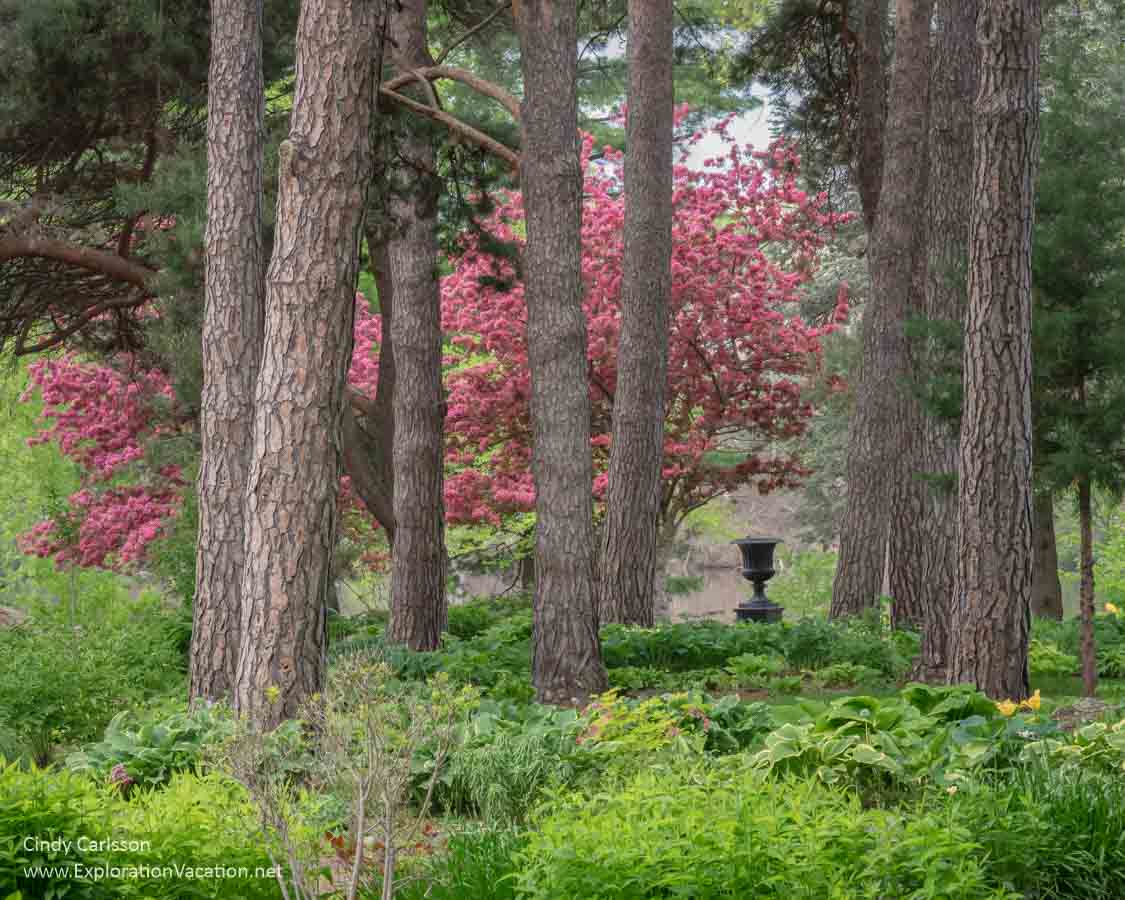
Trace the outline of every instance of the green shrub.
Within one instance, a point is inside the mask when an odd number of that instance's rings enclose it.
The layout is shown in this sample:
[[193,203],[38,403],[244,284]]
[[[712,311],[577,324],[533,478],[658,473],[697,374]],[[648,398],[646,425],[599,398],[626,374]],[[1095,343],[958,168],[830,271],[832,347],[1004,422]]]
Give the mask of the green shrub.
[[1071,735],[1048,737],[1028,744],[1023,750],[1022,757],[1030,762],[1041,762],[1054,769],[1078,769],[1120,776],[1125,773],[1125,720],[1113,724],[1094,722],[1077,729]]
[[[566,782],[574,774],[570,761],[576,750],[575,740],[580,726],[576,712],[537,706],[526,707],[523,715],[515,716],[493,701],[484,701],[469,723],[461,744],[453,753],[437,785],[435,802],[449,811],[477,816],[491,823],[509,824],[522,821],[548,788]],[[428,775],[430,769],[424,764],[418,767],[419,774]]]
[[[97,839],[108,832],[108,795],[105,789],[74,773],[46,771],[35,767],[25,769],[0,761],[0,897],[19,890],[26,899],[52,896],[54,878],[30,877],[24,872],[28,867],[65,865],[78,862],[92,866],[103,864],[109,859],[105,854],[78,852],[76,846],[79,839]],[[65,897],[84,898],[108,898],[115,895],[108,884],[87,878],[69,878]],[[52,849],[49,845],[51,841],[66,841]],[[27,844],[32,837],[42,843]]]
[[1121,777],[1074,769],[1061,770],[1031,764],[1007,779],[965,788],[950,798],[950,815],[973,834],[985,853],[985,864],[994,881],[1008,885],[1024,897],[1056,898],[1062,900],[1115,900],[1125,895],[1125,782]]
[[1097,655],[1098,673],[1103,678],[1125,678],[1125,645],[1120,645],[1099,650]]
[[41,763],[48,761],[53,745],[95,740],[115,714],[183,682],[183,667],[175,630],[169,626],[169,618],[154,606],[138,608],[127,624],[100,624],[77,629],[57,624],[35,624],[0,631],[0,656],[5,664],[0,670],[0,724],[15,735]]
[[455,833],[450,838],[446,852],[435,858],[421,878],[396,891],[396,896],[402,900],[516,900],[516,855],[527,843],[525,832],[508,829],[480,829]]
[[535,900],[569,897],[627,900],[683,896],[705,900],[734,897],[845,898],[1009,898],[1012,894],[989,885],[976,841],[956,819],[923,814],[904,815],[863,807],[854,795],[806,781],[765,782],[737,762],[728,768],[699,766],[643,772],[619,790],[590,797],[564,796],[550,805],[520,854],[520,895]]
[[272,864],[252,806],[242,787],[218,773],[199,775],[177,772],[163,790],[142,793],[130,802],[116,801],[113,820],[116,833],[125,838],[149,842],[140,852],[114,855],[113,865],[146,865],[160,870],[188,865],[197,870],[219,868],[248,873],[215,879],[177,877],[175,871],[159,873],[171,876],[146,879],[124,879],[115,886],[115,896],[123,898],[226,898],[248,900],[280,897],[276,879],[257,872],[268,870]]
[[450,635],[467,641],[483,634],[501,621],[530,610],[531,601],[529,596],[518,594],[508,598],[476,599],[463,604],[454,605],[449,607],[447,630]]
[[769,683],[772,677],[781,673],[784,667],[784,659],[779,656],[763,654],[747,653],[729,659],[725,667],[737,685],[744,688],[757,689],[764,687]]
[[108,725],[102,741],[91,744],[67,757],[67,766],[73,770],[87,773],[101,780],[108,780],[116,767],[133,783],[151,787],[165,784],[173,773],[192,769],[199,760],[202,747],[207,743],[220,740],[232,730],[229,717],[221,707],[202,707],[189,713],[180,713],[155,721],[140,723],[130,711],[119,713]]
[[664,685],[666,680],[666,673],[650,666],[623,666],[607,670],[610,686],[616,689],[624,691],[633,691],[651,688],[658,688]]
[[883,673],[866,665],[851,663],[833,663],[819,670],[814,673],[814,683],[823,688],[843,688],[876,682],[884,678]]
[[[17,890],[25,900],[60,897],[99,900],[111,898],[248,898],[277,898],[280,894],[274,877],[258,877],[258,869],[267,870],[271,864],[251,809],[242,790],[235,784],[216,775],[175,775],[166,790],[142,793],[128,803],[79,773],[20,768],[10,765],[0,768],[0,891],[3,897]],[[244,869],[247,877],[191,877],[184,869]],[[70,866],[71,877],[24,874],[29,866]],[[26,837],[70,842],[51,849],[49,843],[26,845]],[[83,866],[82,874],[75,873],[75,864]],[[116,841],[113,848],[98,843]]]
[[1071,676],[1078,670],[1078,656],[1062,652],[1056,643],[1040,640],[1031,640],[1029,650],[1029,666],[1031,674],[1037,676]]

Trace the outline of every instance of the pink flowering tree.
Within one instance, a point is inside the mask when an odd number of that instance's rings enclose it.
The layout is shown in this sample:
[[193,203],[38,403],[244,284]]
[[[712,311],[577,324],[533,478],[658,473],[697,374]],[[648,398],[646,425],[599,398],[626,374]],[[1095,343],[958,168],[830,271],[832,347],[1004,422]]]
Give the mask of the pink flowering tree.
[[82,487],[69,497],[65,509],[37,525],[19,541],[24,552],[55,559],[59,565],[125,569],[141,560],[147,547],[180,508],[184,483],[178,466],[149,467],[144,464],[146,443],[170,428],[159,414],[154,399],[175,400],[169,383],[159,370],[128,372],[128,358],[119,359],[120,368],[82,362],[71,356],[40,360],[29,367],[30,383],[22,398],[27,401],[36,389],[42,395],[44,428],[29,443],[54,443],[63,454],[77,463],[82,473]]
[[[799,159],[781,143],[757,154],[729,142],[729,151],[699,170],[675,167],[672,306],[661,515],[664,540],[669,540],[688,514],[714,498],[753,483],[761,491],[798,484],[805,472],[790,440],[802,434],[812,413],[802,387],[821,365],[820,337],[836,325],[809,326],[795,314],[801,286],[815,273],[818,251],[840,217],[827,212],[825,197],[808,195],[798,187]],[[469,236],[442,286],[446,389],[448,394],[446,508],[449,523],[495,526],[526,521],[536,499],[531,471],[530,379],[525,340],[526,309],[515,255],[490,254],[479,236]],[[166,427],[154,410],[155,398],[175,399],[160,372],[125,373],[125,365],[99,366],[66,358],[33,365],[31,390],[41,390],[47,426],[33,441],[51,441],[83,467],[85,482],[64,513],[40,524],[23,538],[24,549],[65,563],[120,568],[136,562],[179,510],[185,484],[177,467],[146,468],[143,447]],[[621,155],[607,148],[600,174],[587,165],[583,227],[583,261],[595,479],[590,488],[598,500],[605,494],[619,331],[624,199],[613,171]],[[353,387],[374,398],[382,320],[357,296],[355,343],[349,380]],[[517,249],[523,242],[520,196],[505,193],[484,228],[488,236]],[[344,478],[340,498],[346,527],[363,509]],[[834,322],[847,318],[846,291],[840,290]]]
[[[797,484],[805,472],[788,439],[801,435],[812,412],[801,387],[821,364],[820,337],[836,325],[811,327],[795,316],[799,290],[815,271],[818,251],[839,217],[826,212],[826,198],[808,195],[797,187],[799,159],[781,143],[759,154],[730,143],[729,153],[696,172],[681,164],[675,168],[671,325],[661,514],[662,534],[668,541],[687,515],[716,497],[752,483],[761,491]],[[526,307],[514,261],[485,253],[479,240],[469,239],[453,273],[443,281],[443,322],[451,347],[446,358],[449,401],[446,502],[451,523],[499,522],[509,514],[532,509],[535,495],[531,470],[530,380],[525,340]],[[591,488],[598,499],[605,494],[620,320],[624,202],[613,174],[588,174],[582,231],[595,480]],[[486,227],[495,238],[518,245],[522,242],[520,198],[513,193],[504,198]],[[847,318],[846,293],[842,288],[834,315],[835,323]],[[620,154],[605,150],[610,170]]]

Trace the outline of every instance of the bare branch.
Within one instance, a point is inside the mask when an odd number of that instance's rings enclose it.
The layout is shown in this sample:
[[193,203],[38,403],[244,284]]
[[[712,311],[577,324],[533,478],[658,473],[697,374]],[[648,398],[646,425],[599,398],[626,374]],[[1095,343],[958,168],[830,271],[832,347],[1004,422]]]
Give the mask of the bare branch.
[[55,239],[29,234],[0,237],[0,263],[20,257],[36,257],[64,263],[94,272],[143,289],[148,289],[152,278],[156,273],[143,265],[109,252],[74,245]]
[[452,80],[464,84],[477,92],[498,102],[511,114],[517,123],[520,121],[520,101],[502,87],[461,68],[442,65],[434,65],[398,75],[380,87],[393,91],[397,91],[420,75],[430,80],[445,79]]

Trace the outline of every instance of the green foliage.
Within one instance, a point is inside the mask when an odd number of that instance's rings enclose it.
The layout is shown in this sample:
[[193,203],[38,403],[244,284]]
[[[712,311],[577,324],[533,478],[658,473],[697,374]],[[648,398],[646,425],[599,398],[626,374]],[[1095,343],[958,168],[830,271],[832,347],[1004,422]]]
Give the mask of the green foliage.
[[[254,877],[256,869],[270,866],[245,797],[238,786],[215,775],[176,775],[165,791],[145,792],[127,803],[81,774],[0,765],[0,892],[19,890],[24,898],[70,897],[97,900],[112,898],[275,898],[278,894],[275,879]],[[94,873],[69,878],[29,877],[23,873],[27,866],[66,865],[120,869],[122,874]],[[177,877],[176,868],[247,867],[250,877],[212,878]],[[26,846],[24,842],[29,835],[47,841],[62,839],[68,844]],[[117,841],[117,847],[98,846],[102,841]]]
[[874,683],[885,677],[881,672],[866,665],[851,663],[835,663],[824,667],[814,673],[814,682],[822,688],[844,688],[853,687],[857,685]]
[[[574,775],[570,760],[575,750],[575,740],[580,726],[576,712],[532,705],[520,708],[484,700],[468,725],[444,772],[440,774],[435,793],[435,803],[448,811],[476,816],[490,823],[508,824],[522,822],[548,788],[568,781]],[[428,756],[415,762],[416,773],[428,776],[433,762]]]
[[1065,489],[1081,478],[1119,492],[1125,485],[1119,450],[1125,427],[1125,321],[1120,314],[1120,297],[1125,285],[1125,258],[1121,253],[1125,222],[1125,182],[1119,177],[1125,158],[1125,51],[1120,40],[1121,3],[1097,2],[1081,15],[1060,7],[1045,30],[1043,71],[1045,104],[1040,123],[1041,143],[1032,262],[1036,299],[1033,322],[1035,457],[1037,469],[1054,489]]
[[949,816],[973,834],[981,845],[980,853],[995,882],[1010,886],[1022,897],[1058,898],[1062,900],[1112,900],[1121,896],[1125,878],[1125,780],[1118,776],[1073,769],[1062,770],[1031,764],[1009,778],[962,789],[950,799]]
[[831,601],[832,582],[836,566],[836,554],[812,550],[793,553],[783,551],[779,556],[784,567],[769,585],[770,599],[787,610],[787,615],[794,618],[801,616],[826,615]]
[[1053,643],[1039,640],[1031,640],[1029,648],[1029,665],[1031,674],[1038,676],[1062,676],[1074,674],[1078,668],[1078,656],[1060,651],[1057,645]]
[[88,745],[67,757],[67,768],[89,774],[100,780],[108,780],[115,767],[121,766],[132,781],[143,786],[159,786],[165,784],[175,772],[190,770],[197,764],[204,744],[220,740],[230,732],[230,718],[221,707],[201,707],[189,713],[180,713],[155,721],[139,722],[131,711],[120,712],[109,723],[102,741]]
[[465,641],[480,636],[504,619],[511,617],[515,612],[530,610],[531,598],[526,595],[515,595],[510,598],[476,599],[466,603],[450,606],[448,613],[448,634]]
[[135,609],[127,625],[103,624],[75,630],[64,625],[38,624],[0,630],[0,656],[6,663],[0,671],[0,723],[19,737],[35,758],[46,762],[54,744],[95,740],[115,714],[182,683],[182,660],[167,618],[155,607]]
[[428,867],[421,879],[411,882],[395,893],[400,900],[516,900],[516,856],[526,845],[527,837],[524,832],[512,829],[488,829],[482,828],[457,832],[450,837],[447,850]]
[[751,758],[752,765],[773,774],[815,778],[827,784],[849,783],[867,798],[890,798],[916,793],[930,783],[953,784],[986,769],[1011,767],[1035,738],[1059,733],[1051,722],[1020,714],[1007,719],[985,696],[964,687],[934,688],[918,684],[906,688],[898,698],[850,697],[837,700],[823,708],[806,702],[800,720],[788,723],[765,736],[764,747]]
[[[162,535],[150,544],[147,551],[146,562],[151,571],[169,585],[173,594],[190,607],[195,595],[196,577],[196,552],[199,522],[198,498],[193,485],[183,492],[184,498],[180,513]],[[194,477],[189,472],[187,480],[194,485]]]
[[[47,897],[50,886],[46,879],[31,879],[24,874],[24,869],[31,866],[63,864],[75,861],[75,857],[64,848],[71,847],[81,838],[88,838],[108,831],[106,790],[73,773],[48,771],[36,768],[24,769],[14,764],[5,765],[0,759],[0,891],[5,897],[9,892],[19,890],[27,898]],[[108,887],[90,879],[74,879],[65,896],[79,898],[109,898],[113,893]],[[60,839],[71,842],[51,849],[48,843],[24,846],[27,837],[36,837],[47,843]],[[95,855],[82,861],[93,864],[105,859],[104,855]]]
[[276,878],[256,876],[257,869],[266,870],[272,865],[246,793],[239,785],[215,772],[202,775],[177,773],[163,790],[142,793],[128,803],[117,802],[113,808],[115,828],[132,838],[150,842],[150,846],[134,854],[114,854],[113,865],[167,867],[189,865],[197,869],[219,868],[248,871],[248,878],[238,875],[211,880],[182,878],[124,879],[115,886],[115,897],[143,899],[156,894],[162,898],[271,898],[279,896]]
[[615,900],[686,896],[703,899],[724,897],[867,898],[999,898],[1013,895],[988,884],[977,843],[969,831],[953,818],[924,815],[906,816],[877,809],[864,809],[855,795],[807,782],[762,780],[754,770],[739,764],[719,769],[699,765],[645,771],[621,789],[591,797],[562,795],[539,821],[520,857],[519,888],[527,898],[584,897]]
[[770,681],[771,677],[781,673],[784,667],[784,659],[776,655],[746,653],[732,658],[728,660],[725,667],[732,677],[733,681],[740,687],[751,689],[759,689],[765,686]]
[[1051,737],[1029,744],[1023,751],[1024,758],[1034,761],[1041,760],[1052,769],[1067,768],[1076,768],[1086,771],[1095,771],[1112,776],[1120,776],[1125,770],[1125,720],[1110,725],[1104,722],[1094,722],[1079,728],[1072,735]]

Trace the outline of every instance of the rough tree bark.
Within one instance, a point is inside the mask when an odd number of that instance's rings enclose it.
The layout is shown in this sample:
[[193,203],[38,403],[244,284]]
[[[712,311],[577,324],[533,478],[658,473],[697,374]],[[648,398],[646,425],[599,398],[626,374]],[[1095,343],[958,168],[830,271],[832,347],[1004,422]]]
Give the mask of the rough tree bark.
[[[975,35],[978,0],[937,0],[935,15],[936,34],[931,69],[931,111],[929,133],[929,173],[926,209],[928,262],[925,287],[925,319],[953,323],[963,329],[967,287],[968,243],[971,195],[964,182],[973,165],[972,110],[978,80],[979,56]],[[949,622],[957,565],[957,497],[955,487],[958,453],[958,428],[932,415],[923,422],[924,470],[937,481],[927,494],[923,551],[923,623],[918,676],[928,681],[944,682],[948,665]]]
[[377,0],[303,0],[298,27],[296,81],[289,136],[279,152],[279,191],[275,245],[267,277],[264,349],[255,394],[252,459],[246,491],[246,561],[242,581],[242,642],[234,697],[236,710],[267,728],[296,715],[303,700],[322,688],[325,666],[325,605],[337,528],[336,504],[339,480],[345,380],[351,354],[359,241],[372,165],[371,130]]
[[244,511],[240,496],[248,475],[252,434],[254,387],[261,353],[264,306],[264,253],[262,229],[264,126],[264,93],[262,67],[262,0],[212,0],[207,134],[208,158],[205,301],[202,344],[204,378],[201,407],[202,462],[198,478],[199,528],[189,681],[191,699],[220,700],[232,690],[238,665],[241,575],[244,563]]
[[622,293],[622,325],[613,402],[612,435],[606,514],[600,558],[599,609],[601,621],[653,626],[657,541],[664,431],[664,411],[668,350],[668,306],[671,294],[673,117],[674,101],[672,53],[674,12],[672,0],[630,0],[627,54],[628,76],[625,173],[626,196]]
[[891,79],[879,209],[871,247],[871,304],[877,304],[876,317],[884,331],[880,345],[880,368],[887,372],[877,385],[886,395],[889,431],[881,435],[896,459],[890,474],[888,551],[890,572],[891,620],[893,627],[920,627],[923,615],[921,594],[925,485],[919,476],[921,449],[918,437],[925,415],[908,382],[916,376],[915,354],[906,333],[906,323],[921,314],[926,268],[926,221],[916,212],[926,204],[930,61],[930,29],[934,0],[897,0],[895,52]]
[[[437,221],[438,186],[430,127],[406,115],[398,135],[396,164],[389,170],[388,208],[391,228],[387,249],[396,308],[391,323],[391,341],[395,349],[394,429],[393,448],[395,540],[392,554],[391,609],[388,639],[416,650],[437,650],[446,622],[446,557],[444,543],[442,338],[438,262]],[[391,6],[389,28],[392,61],[404,73],[434,64],[427,47],[427,0],[401,0]],[[402,89],[425,99],[427,94],[424,84]]]
[[524,89],[521,185],[528,229],[524,264],[528,351],[532,385],[531,410],[533,425],[532,467],[536,488],[536,582],[534,599],[533,678],[539,702],[561,703],[606,689],[607,678],[600,654],[596,600],[593,587],[592,460],[590,444],[590,407],[587,379],[587,332],[582,306],[581,233],[582,176],[577,133],[577,6],[552,0],[524,0],[518,16]]
[[1028,652],[1032,563],[1031,270],[1031,236],[1038,151],[1038,81],[1041,16],[1040,0],[986,0],[978,17],[977,31],[981,54],[980,84],[974,107],[974,158],[969,246],[969,287],[963,362],[964,403],[959,450],[958,511],[958,567],[952,614],[949,682],[972,683],[991,697],[1024,699],[1029,691]]
[[[881,370],[881,347],[889,329],[880,311],[880,298],[874,294],[864,314],[862,360],[856,392],[856,404],[850,418],[846,478],[848,489],[830,612],[832,618],[855,615],[875,606],[883,588],[889,528],[889,481],[885,476],[893,462],[893,454],[885,439],[887,423],[883,400],[888,395],[887,374]],[[854,167],[869,236],[876,226],[882,178],[886,105],[886,74],[883,59],[883,29],[887,14],[887,0],[866,0],[859,39],[858,84],[858,143]]]
[[1088,477],[1078,479],[1077,489],[1080,530],[1080,563],[1081,567],[1080,596],[1081,637],[1080,650],[1084,696],[1095,697],[1098,679],[1094,627],[1095,603],[1091,483]]
[[1061,585],[1058,572],[1058,563],[1054,523],[1053,498],[1049,492],[1035,494],[1033,506],[1033,523],[1034,565],[1031,602],[1031,611],[1033,616],[1062,620],[1064,613]]
[[888,0],[864,0],[858,43],[857,80],[857,143],[855,163],[855,175],[866,227],[869,235],[874,229],[882,182],[884,136],[887,101],[887,76],[884,58],[884,29],[887,20]]

